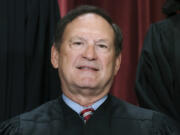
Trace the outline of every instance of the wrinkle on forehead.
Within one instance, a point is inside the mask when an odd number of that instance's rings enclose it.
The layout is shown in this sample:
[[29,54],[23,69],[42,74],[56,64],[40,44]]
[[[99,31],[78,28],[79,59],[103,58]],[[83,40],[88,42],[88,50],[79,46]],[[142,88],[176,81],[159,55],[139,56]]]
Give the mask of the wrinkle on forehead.
[[[63,40],[65,38],[67,33],[69,34],[75,34],[71,36],[78,35],[76,35],[76,31],[80,36],[84,37],[85,33],[91,33],[92,38],[94,37],[98,38],[96,40],[104,39],[105,40],[109,40],[110,37],[108,36],[112,35],[114,39],[114,31],[111,25],[102,17],[96,14],[92,13],[86,13],[88,14],[84,14],[76,18],[66,26],[63,36]],[[72,32],[72,27],[73,29],[73,33]],[[113,43],[114,41],[113,39]]]

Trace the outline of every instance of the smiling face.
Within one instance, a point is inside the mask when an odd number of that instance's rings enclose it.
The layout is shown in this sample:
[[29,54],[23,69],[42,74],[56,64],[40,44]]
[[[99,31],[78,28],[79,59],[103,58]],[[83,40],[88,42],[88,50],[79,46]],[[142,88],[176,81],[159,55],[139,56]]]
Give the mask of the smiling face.
[[75,19],[66,26],[63,36],[61,45],[60,46],[60,50],[57,50],[53,45],[52,50],[51,60],[54,67],[58,68],[59,74],[61,81],[62,91],[67,95],[85,94],[100,95],[104,96],[108,93],[112,84],[113,79],[115,75],[119,69],[120,65],[120,56],[118,57],[115,56],[114,35],[114,31],[108,22],[100,16],[92,13],[88,13],[80,16]]

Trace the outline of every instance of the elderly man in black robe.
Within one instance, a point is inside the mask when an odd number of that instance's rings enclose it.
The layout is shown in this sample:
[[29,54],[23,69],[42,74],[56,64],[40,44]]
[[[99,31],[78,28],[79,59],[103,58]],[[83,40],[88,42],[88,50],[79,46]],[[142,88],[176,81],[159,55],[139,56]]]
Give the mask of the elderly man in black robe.
[[3,135],[179,135],[175,123],[166,116],[160,113],[140,108],[120,100],[109,94],[110,89],[112,85],[113,79],[120,67],[121,59],[121,48],[122,36],[119,27],[112,22],[111,18],[104,13],[101,9],[91,6],[82,6],[71,11],[62,19],[58,25],[54,44],[51,50],[51,61],[54,67],[58,69],[63,94],[57,99],[44,104],[36,109],[13,118],[3,123],[0,127],[0,134]]

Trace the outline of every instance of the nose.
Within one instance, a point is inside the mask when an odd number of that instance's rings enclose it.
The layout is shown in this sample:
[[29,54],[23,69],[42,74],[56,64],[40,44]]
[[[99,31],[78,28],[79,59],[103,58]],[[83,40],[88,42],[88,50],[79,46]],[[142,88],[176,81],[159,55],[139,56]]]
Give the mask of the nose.
[[97,59],[97,54],[96,53],[95,46],[91,44],[92,45],[87,45],[83,53],[83,58],[88,59],[86,60],[92,61]]

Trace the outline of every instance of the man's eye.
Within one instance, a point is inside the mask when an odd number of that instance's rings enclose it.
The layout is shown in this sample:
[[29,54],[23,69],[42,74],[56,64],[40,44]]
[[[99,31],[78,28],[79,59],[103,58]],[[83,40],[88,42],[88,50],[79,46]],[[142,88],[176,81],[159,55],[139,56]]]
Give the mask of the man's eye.
[[70,46],[75,49],[79,49],[83,47],[84,47],[84,42],[80,41],[75,41],[71,43]]
[[108,48],[107,45],[101,44],[97,45],[101,48]]
[[73,42],[73,45],[83,45],[83,42]]

